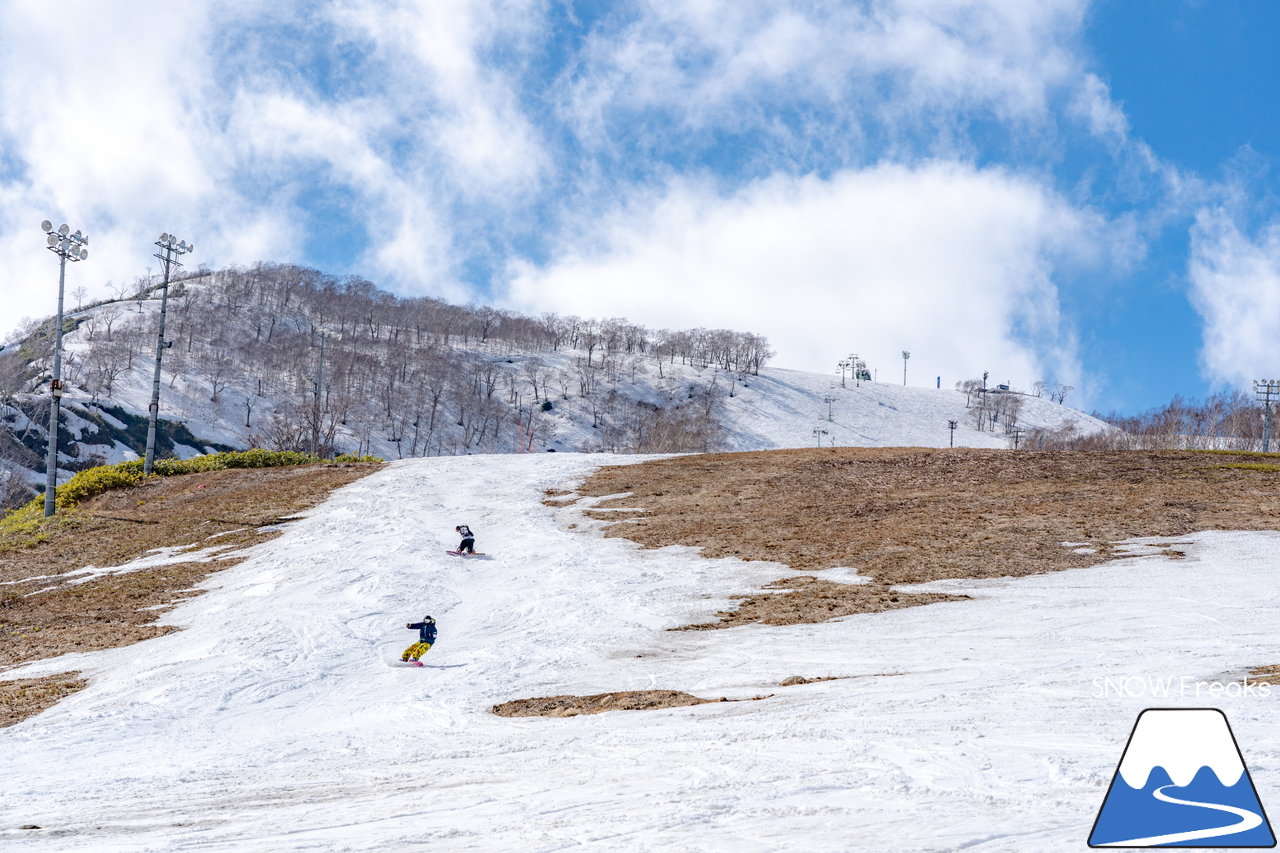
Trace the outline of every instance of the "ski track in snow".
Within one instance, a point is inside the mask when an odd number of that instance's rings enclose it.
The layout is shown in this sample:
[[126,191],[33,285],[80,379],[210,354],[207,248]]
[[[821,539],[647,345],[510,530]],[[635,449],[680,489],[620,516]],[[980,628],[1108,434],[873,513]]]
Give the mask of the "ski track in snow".
[[[1276,533],[1200,533],[1183,561],[1142,555],[1091,568],[1025,578],[933,583],[927,589],[967,592],[976,598],[818,624],[672,633],[667,628],[704,619],[788,570],[774,564],[702,559],[684,546],[650,550],[599,535],[600,525],[540,504],[543,488],[571,486],[601,463],[636,460],[571,454],[438,458],[398,463],[340,490],[244,563],[210,578],[211,592],[181,605],[164,618],[186,630],[122,649],[60,658],[3,673],[6,679],[81,669],[91,685],[43,714],[0,732],[0,849],[23,851],[293,851],[440,850],[945,851],[1082,851],[1138,711],[1147,706],[1222,707],[1229,717],[1264,803],[1277,785],[1280,745],[1270,698],[1098,697],[1093,679],[1185,675],[1200,679],[1277,659]],[[649,688],[767,700],[556,719],[495,717],[489,706],[514,698]],[[440,637],[421,669],[389,666],[417,635],[402,626],[429,613],[439,621]],[[470,524],[491,561],[462,560],[446,555],[456,523]],[[775,684],[788,675],[858,677],[780,689]]]

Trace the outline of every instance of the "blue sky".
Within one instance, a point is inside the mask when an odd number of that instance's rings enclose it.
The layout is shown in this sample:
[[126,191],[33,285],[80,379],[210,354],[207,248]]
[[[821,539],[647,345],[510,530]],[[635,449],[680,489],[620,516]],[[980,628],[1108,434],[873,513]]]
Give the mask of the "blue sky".
[[394,292],[590,316],[625,316],[654,327],[720,326],[766,333],[778,351],[775,365],[830,372],[851,351],[896,376],[901,349],[911,350],[910,383],[947,385],[983,372],[1025,388],[1038,378],[1072,384],[1075,406],[1130,412],[1280,374],[1280,222],[1273,165],[1280,152],[1275,49],[1280,12],[1267,2],[1025,0],[705,0],[626,2],[551,0],[319,0],[263,4],[191,0],[177,9],[71,0],[60,17],[17,0],[0,2],[0,335],[55,308],[56,268],[35,227],[46,216],[91,233],[91,258],[68,273],[93,294],[147,272],[151,241],[164,230],[196,243],[195,263],[295,262],[367,278]]

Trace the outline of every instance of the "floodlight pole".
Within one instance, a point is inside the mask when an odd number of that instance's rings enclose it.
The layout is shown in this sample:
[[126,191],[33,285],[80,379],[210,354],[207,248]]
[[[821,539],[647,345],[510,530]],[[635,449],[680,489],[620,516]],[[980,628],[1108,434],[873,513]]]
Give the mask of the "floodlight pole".
[[153,256],[161,261],[163,267],[162,300],[159,324],[152,395],[149,407],[148,431],[144,465],[144,474],[149,475],[153,472],[157,428],[163,352],[166,348],[165,333],[168,287],[173,266],[183,266],[175,258],[193,250],[193,245],[189,245],[184,241],[179,241],[172,235],[164,233],[155,244],[161,250]]
[[904,387],[907,383],[907,360],[910,358],[911,352],[903,350],[902,353],[902,357],[904,361],[904,379],[903,381]]
[[66,264],[68,260],[75,262],[88,258],[88,251],[84,248],[89,239],[78,230],[73,235],[65,223],[55,232],[50,222],[46,220],[41,225],[47,236],[47,247],[60,257],[60,267],[55,339],[53,377],[50,385],[51,401],[47,456],[46,461],[46,484],[44,506],[44,517],[52,517],[56,511],[57,463],[57,440],[60,403],[64,390],[61,378],[65,277]]

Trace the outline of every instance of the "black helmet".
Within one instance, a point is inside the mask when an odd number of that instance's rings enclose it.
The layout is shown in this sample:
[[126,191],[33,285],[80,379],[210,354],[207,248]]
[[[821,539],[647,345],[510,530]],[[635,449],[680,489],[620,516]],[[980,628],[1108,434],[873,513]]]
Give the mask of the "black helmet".
[[435,621],[432,617],[428,615],[429,616],[424,616],[422,621],[425,623],[432,623]]

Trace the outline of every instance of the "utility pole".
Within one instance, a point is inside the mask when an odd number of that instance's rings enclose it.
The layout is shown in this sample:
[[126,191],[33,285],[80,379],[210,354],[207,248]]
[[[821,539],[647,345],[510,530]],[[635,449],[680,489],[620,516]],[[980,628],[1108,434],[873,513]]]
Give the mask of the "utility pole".
[[144,464],[144,474],[149,475],[153,472],[161,379],[162,357],[166,348],[165,331],[168,289],[172,266],[183,266],[175,259],[181,255],[193,251],[194,246],[178,240],[173,235],[164,232],[155,244],[161,251],[153,256],[161,261],[163,269],[162,297],[152,394],[149,410],[149,421]]
[[907,360],[910,358],[911,354],[909,351],[904,350],[902,353],[902,357],[904,361],[904,377],[903,381],[904,387],[907,383]]
[[310,452],[312,456],[318,456],[320,424],[320,401],[323,382],[324,356],[326,340],[331,337],[339,340],[340,335],[324,328],[320,328],[316,331],[320,338],[320,353],[317,377],[314,386],[312,434]]
[[61,398],[64,391],[61,375],[61,355],[62,351],[65,272],[67,260],[74,262],[88,259],[87,245],[88,237],[77,230],[72,234],[68,225],[62,224],[55,233],[51,221],[45,220],[41,225],[47,236],[47,247],[60,257],[60,269],[55,338],[53,375],[50,386],[51,400],[46,466],[47,470],[44,506],[44,517],[50,517],[56,513],[57,457],[57,437]]
[[958,426],[958,421],[954,420],[950,420],[948,421],[950,432],[950,447],[954,449],[954,433]]
[[1263,406],[1264,427],[1262,452],[1268,453],[1272,429],[1272,419],[1275,402],[1280,399],[1280,380],[1263,380],[1254,380],[1255,396]]

